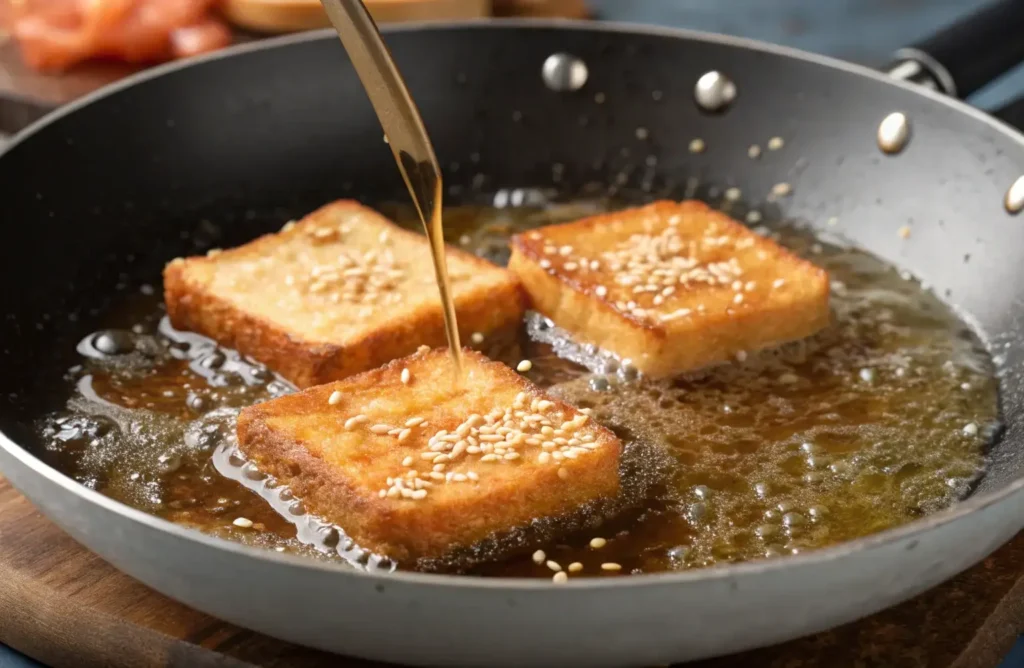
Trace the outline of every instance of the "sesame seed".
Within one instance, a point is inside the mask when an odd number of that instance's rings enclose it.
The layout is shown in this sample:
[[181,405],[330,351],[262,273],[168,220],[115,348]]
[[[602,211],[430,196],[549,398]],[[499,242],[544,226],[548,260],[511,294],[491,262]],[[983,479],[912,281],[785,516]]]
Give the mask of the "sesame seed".
[[470,471],[466,473],[466,475],[469,480],[474,481],[474,482],[479,481],[479,475],[473,471]]
[[538,463],[543,464],[547,464],[550,460],[550,454],[545,451],[539,454],[537,458]]
[[746,351],[740,350],[735,355],[735,359],[740,362],[745,362],[748,356]]
[[558,477],[563,480],[564,480],[568,479],[569,475],[569,473],[567,469],[563,467],[562,467],[558,469]]
[[504,455],[504,459],[509,460],[515,460],[520,458],[520,454],[516,452],[510,452]]
[[694,138],[689,144],[689,151],[692,153],[701,153],[705,150],[706,146],[704,140],[698,138]]
[[572,562],[567,568],[568,571],[573,573],[578,572],[583,570],[583,564],[579,562]]
[[613,562],[607,562],[601,564],[602,570],[609,571],[617,571],[621,570],[621,565],[617,563]]
[[477,345],[481,344],[484,340],[484,335],[479,332],[474,332],[471,336],[471,342]]
[[561,584],[567,582],[568,578],[567,574],[564,572],[557,572],[553,575],[552,580],[554,583]]
[[532,362],[529,360],[523,360],[518,363],[516,369],[517,371],[523,373],[530,371],[532,368]]
[[422,499],[426,497],[428,493],[426,489],[418,489],[412,493],[412,498],[416,500]]
[[535,563],[539,565],[545,563],[546,559],[546,553],[542,550],[538,550],[532,554],[532,559]]
[[387,494],[387,490],[385,489],[381,489],[378,493],[379,498],[386,498]]
[[754,144],[756,145],[751,145],[748,149],[747,153],[749,158],[754,159],[758,158],[761,154],[761,146]]
[[772,151],[781,149],[784,145],[784,140],[780,137],[776,136],[769,139],[767,143],[767,148]]
[[358,425],[368,421],[367,415],[359,414],[345,421],[344,426],[345,430],[349,430]]
[[386,434],[393,429],[391,426],[384,424],[374,424],[370,429],[371,432],[377,434]]
[[402,466],[407,467],[411,467],[414,462],[414,458],[411,456],[407,456],[403,459],[402,464]]
[[328,404],[333,406],[341,402],[343,398],[342,392],[336,390],[331,393],[328,399]]
[[546,560],[546,566],[551,570],[557,572],[561,571],[562,569],[561,565],[556,562],[552,560]]
[[253,522],[247,518],[243,517],[238,517],[233,521],[233,525],[237,527],[247,529],[253,527]]
[[772,194],[778,197],[784,197],[790,195],[792,192],[792,186],[786,182],[782,182],[774,185],[771,190]]
[[596,549],[600,549],[604,547],[607,543],[606,539],[599,537],[595,537],[590,540],[589,544],[591,548]]
[[408,368],[404,368],[401,373],[400,377],[402,384],[407,384],[411,381],[411,376],[410,372]]
[[422,417],[415,417],[408,419],[405,423],[405,427],[414,427],[421,424],[425,422],[425,419]]
[[410,437],[411,433],[411,429],[405,428],[400,431],[397,436],[399,442],[404,441]]
[[902,226],[898,231],[899,236],[903,239],[908,239],[911,234],[911,228],[908,226]]
[[963,427],[963,434],[970,436],[974,436],[978,434],[979,430],[977,424],[972,422],[968,424]]

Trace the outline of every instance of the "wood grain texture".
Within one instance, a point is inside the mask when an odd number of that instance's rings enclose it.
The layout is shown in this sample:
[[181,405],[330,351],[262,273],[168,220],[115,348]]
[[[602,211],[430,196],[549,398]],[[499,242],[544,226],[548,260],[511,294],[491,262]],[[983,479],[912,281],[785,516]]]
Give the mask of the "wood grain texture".
[[[40,514],[1,477],[0,480],[0,641],[54,668],[181,666],[192,668],[224,667],[371,668],[380,664],[333,656],[285,643],[224,623],[165,598],[118,571],[76,543]],[[1024,538],[1022,533],[987,560],[942,586],[890,610],[834,630],[775,647],[690,665],[700,668],[739,668],[750,665],[771,668],[898,666],[912,668],[996,668],[1024,627]],[[775,609],[764,614],[785,614]]]
[[[328,27],[330,24],[319,0],[223,0],[222,11],[229,20],[242,28],[270,33],[282,33]],[[417,21],[474,19],[490,16],[491,7],[490,0],[363,0],[376,23],[389,23]]]

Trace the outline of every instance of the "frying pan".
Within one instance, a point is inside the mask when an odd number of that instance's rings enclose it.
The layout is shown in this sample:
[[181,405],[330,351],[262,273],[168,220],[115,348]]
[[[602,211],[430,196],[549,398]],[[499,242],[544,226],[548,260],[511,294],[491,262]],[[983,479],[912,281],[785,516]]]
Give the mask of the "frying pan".
[[[676,30],[551,22],[511,22],[405,27],[386,33],[446,169],[450,201],[515,186],[553,186],[567,192],[594,183],[656,195],[714,194],[714,188],[737,186],[758,207],[776,182],[790,182],[794,192],[767,210],[847,239],[926,281],[979,331],[998,362],[1004,432],[991,447],[989,471],[969,498],[952,508],[896,529],[803,555],[686,572],[566,583],[457,577],[411,573],[374,574],[244,547],[169,524],[80,486],[38,459],[30,422],[63,385],[56,370],[71,365],[75,342],[122,299],[124,286],[156,281],[163,263],[177,255],[243,242],[336,197],[357,197],[373,202],[402,195],[402,184],[377,122],[337,39],[326,32],[285,38],[154,70],[55,113],[24,132],[0,155],[0,268],[3,372],[0,376],[0,469],[54,522],[114,565],[172,598],[228,621],[290,641],[348,655],[409,664],[587,666],[660,664],[738,651],[823,630],[909,598],[975,563],[1024,527],[1024,218],[1008,212],[1003,198],[1024,170],[1024,137],[1000,122],[942,93],[967,94],[1023,58],[1024,5],[1004,2],[902,56],[896,70],[916,84],[830,59],[745,40]],[[716,70],[735,86],[732,102],[713,114],[694,103],[695,82]],[[910,121],[909,140],[897,154],[882,153],[875,139],[881,119],[898,110]],[[785,148],[750,160],[747,146],[783,137]],[[703,154],[686,150],[693,137],[705,140]],[[910,225],[909,240],[896,231]]]

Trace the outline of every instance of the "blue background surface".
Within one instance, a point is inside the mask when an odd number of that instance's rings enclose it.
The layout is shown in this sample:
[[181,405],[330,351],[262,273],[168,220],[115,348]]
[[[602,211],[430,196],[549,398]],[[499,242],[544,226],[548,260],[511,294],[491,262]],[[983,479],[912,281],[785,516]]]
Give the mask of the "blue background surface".
[[[727,2],[712,0],[590,0],[590,4],[602,19],[698,29],[758,39],[834,56],[873,66],[884,65],[893,51],[931,33],[985,4],[976,0],[731,0]],[[986,109],[993,109],[1024,94],[1024,65],[973,97],[972,102]],[[0,668],[39,668],[40,664],[0,644]],[[1024,668],[1024,641],[1020,641],[1006,658],[1001,668]]]

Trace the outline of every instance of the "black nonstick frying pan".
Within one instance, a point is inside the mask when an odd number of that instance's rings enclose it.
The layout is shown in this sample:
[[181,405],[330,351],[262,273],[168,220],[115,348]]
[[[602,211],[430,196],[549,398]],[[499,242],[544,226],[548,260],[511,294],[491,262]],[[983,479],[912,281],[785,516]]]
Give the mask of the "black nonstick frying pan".
[[[32,422],[62,385],[57,370],[73,363],[75,343],[121,300],[124,287],[154,281],[166,260],[210,246],[237,244],[339,196],[372,202],[401,195],[403,187],[372,111],[335,35],[319,33],[277,40],[155,70],[60,111],[22,133],[0,154],[2,366],[0,377],[0,469],[60,527],[121,569],[173,598],[221,618],[283,639],[349,655],[413,664],[598,666],[666,663],[737,651],[815,632],[904,600],[978,561],[1024,526],[1024,215],[1024,136],[957,100],[1024,58],[1024,2],[1004,2],[901,57],[894,71],[913,84],[841,62],[758,43],[684,31],[588,24],[513,22],[407,27],[386,34],[448,173],[449,201],[512,186],[553,186],[568,192],[592,183],[672,194],[737,187],[758,207],[776,183],[789,183],[793,192],[765,209],[788,218],[836,233],[924,280],[978,329],[999,365],[1003,431],[990,450],[990,468],[971,496],[954,507],[893,530],[798,556],[679,573],[566,583],[454,577],[413,573],[365,574],[329,564],[249,548],[192,532],[119,504],[72,481],[34,456]],[[746,149],[771,137],[783,137],[786,148],[750,160]],[[888,120],[881,150],[878,127],[896,111],[909,123]],[[688,150],[693,138],[704,140],[704,153]]]

